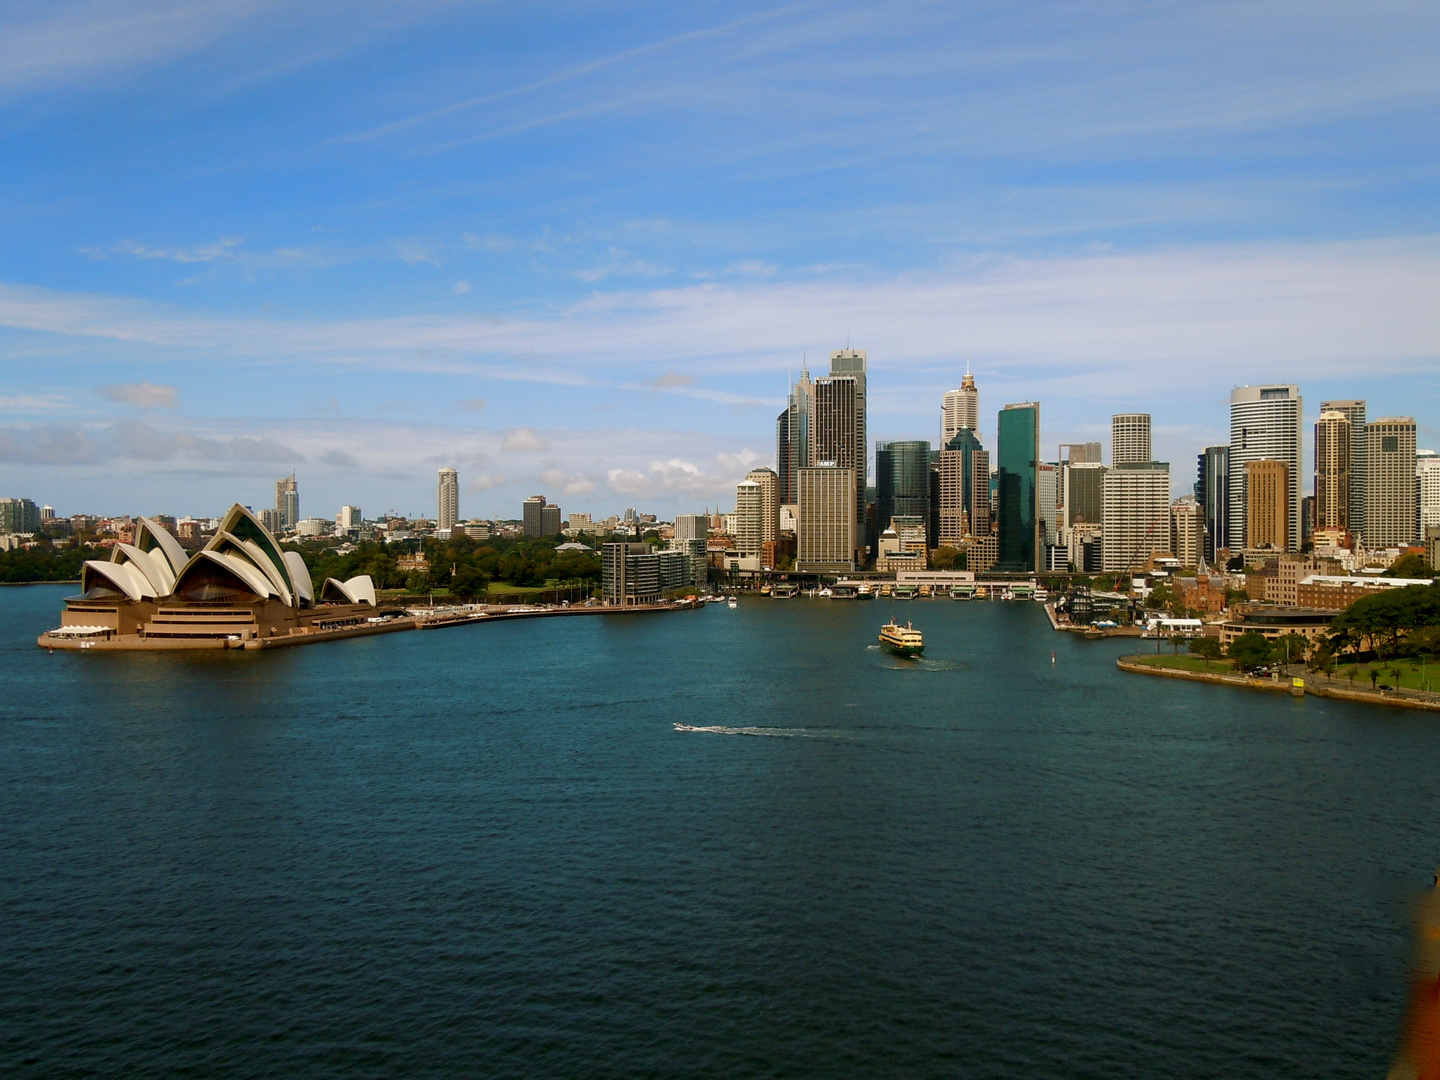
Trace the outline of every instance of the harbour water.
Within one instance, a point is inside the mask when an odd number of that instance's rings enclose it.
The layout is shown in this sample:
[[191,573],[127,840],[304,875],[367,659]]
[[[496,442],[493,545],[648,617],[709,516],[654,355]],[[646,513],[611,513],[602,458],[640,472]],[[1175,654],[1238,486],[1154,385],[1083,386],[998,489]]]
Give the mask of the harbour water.
[[[1344,1077],[1384,1075],[1405,1001],[1406,896],[1427,884],[1440,855],[1440,726],[1432,716],[1121,674],[1113,660],[1135,642],[1091,642],[1051,632],[1039,604],[741,599],[740,606],[645,618],[533,620],[253,654],[46,654],[33,642],[55,619],[67,587],[0,589],[0,1076],[157,1074],[175,1077],[878,1077]],[[893,612],[925,631],[924,659],[898,659],[877,648],[878,625]]]

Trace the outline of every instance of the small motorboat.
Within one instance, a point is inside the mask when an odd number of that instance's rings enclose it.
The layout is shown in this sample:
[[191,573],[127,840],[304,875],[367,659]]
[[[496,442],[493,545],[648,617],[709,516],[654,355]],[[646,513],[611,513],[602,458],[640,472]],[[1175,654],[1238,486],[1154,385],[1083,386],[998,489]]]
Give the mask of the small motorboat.
[[734,596],[729,596],[727,600],[728,607],[735,610],[738,606],[738,599]]

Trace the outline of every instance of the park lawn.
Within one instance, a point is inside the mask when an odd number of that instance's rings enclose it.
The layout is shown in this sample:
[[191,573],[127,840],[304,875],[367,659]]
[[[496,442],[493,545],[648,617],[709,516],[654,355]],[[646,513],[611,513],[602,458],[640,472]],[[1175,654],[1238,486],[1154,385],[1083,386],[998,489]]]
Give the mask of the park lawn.
[[1233,673],[1233,664],[1228,660],[1223,659],[1207,662],[1202,657],[1186,654],[1165,653],[1156,655],[1140,655],[1133,657],[1137,662],[1167,669],[1219,674]]
[[1408,689],[1440,691],[1440,660],[1426,656],[1423,666],[1418,658],[1407,658],[1390,661],[1354,665],[1341,662],[1331,672],[1328,668],[1326,674],[1333,674],[1335,678],[1348,683],[1348,672],[1351,667],[1358,669],[1354,684],[1356,688],[1371,689],[1369,671],[1374,670],[1378,672],[1377,684],[1397,685],[1391,668],[1400,670],[1400,688]]
[[531,594],[554,591],[557,587],[554,583],[543,586],[520,586],[508,584],[501,582],[491,582],[488,586],[488,592],[491,596],[509,594]]

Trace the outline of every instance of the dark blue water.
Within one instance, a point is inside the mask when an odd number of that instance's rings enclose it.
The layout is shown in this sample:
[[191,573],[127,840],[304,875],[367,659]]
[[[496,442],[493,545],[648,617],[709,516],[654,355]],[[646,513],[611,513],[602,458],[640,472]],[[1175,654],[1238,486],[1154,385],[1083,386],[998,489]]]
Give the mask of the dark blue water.
[[[1052,634],[1038,604],[897,602],[927,633],[926,660],[897,661],[871,647],[889,603],[751,600],[694,614],[524,621],[237,656],[48,654],[33,647],[67,588],[0,589],[0,1075],[687,1077],[1348,1077],[1384,1074],[1403,1005],[1406,933],[1401,898],[1440,861],[1440,725],[1431,717],[1120,674],[1112,663],[1121,646]],[[675,731],[674,721],[767,734]]]

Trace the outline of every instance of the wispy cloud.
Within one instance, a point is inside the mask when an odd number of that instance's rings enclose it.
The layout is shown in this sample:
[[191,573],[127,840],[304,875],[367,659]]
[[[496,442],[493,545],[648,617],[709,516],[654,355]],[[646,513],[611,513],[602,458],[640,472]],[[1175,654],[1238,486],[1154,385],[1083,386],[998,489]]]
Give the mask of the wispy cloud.
[[147,261],[163,260],[184,263],[207,263],[220,259],[236,257],[238,247],[244,242],[242,237],[224,237],[215,242],[185,247],[156,247],[133,241],[125,241],[106,248],[82,248],[83,253],[98,259],[119,257]]
[[549,448],[549,444],[545,439],[532,429],[527,427],[513,429],[506,433],[501,444],[501,449],[506,452],[523,453],[543,452]]
[[130,405],[141,410],[164,409],[176,409],[179,405],[178,393],[176,387],[154,384],[147,382],[111,385],[99,387],[97,393],[108,401]]

